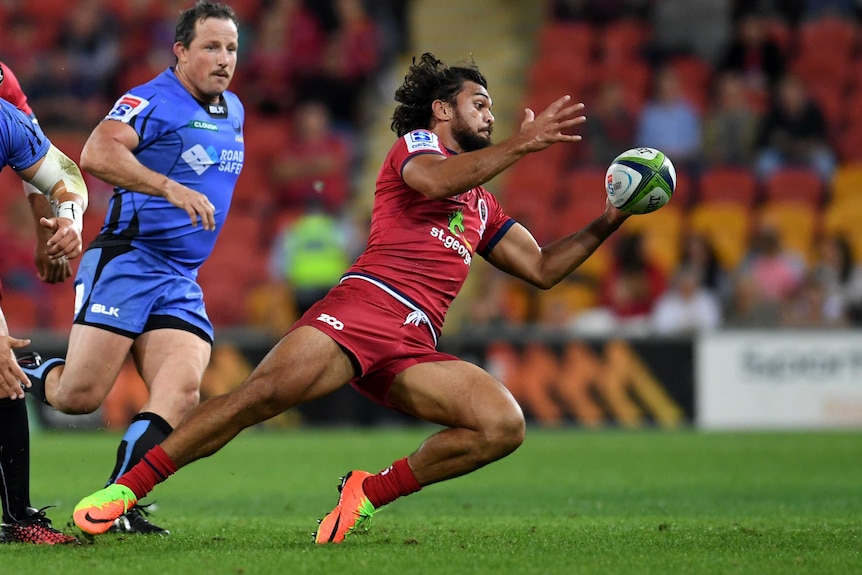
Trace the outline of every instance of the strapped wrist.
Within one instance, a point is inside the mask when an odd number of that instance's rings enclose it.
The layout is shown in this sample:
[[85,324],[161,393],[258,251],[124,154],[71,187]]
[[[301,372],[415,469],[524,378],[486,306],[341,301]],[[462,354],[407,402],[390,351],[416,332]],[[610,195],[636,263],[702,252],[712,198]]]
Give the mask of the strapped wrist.
[[73,201],[65,201],[57,205],[55,212],[57,217],[72,220],[72,225],[78,232],[82,232],[82,224],[83,210],[77,202]]

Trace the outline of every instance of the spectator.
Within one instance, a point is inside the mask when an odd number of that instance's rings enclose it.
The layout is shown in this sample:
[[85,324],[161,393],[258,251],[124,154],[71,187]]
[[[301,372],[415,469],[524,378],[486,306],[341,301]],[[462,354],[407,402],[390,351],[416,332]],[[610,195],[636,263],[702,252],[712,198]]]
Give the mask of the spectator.
[[652,324],[656,332],[661,335],[689,335],[704,330],[711,330],[719,326],[721,319],[721,309],[717,296],[702,283],[701,271],[692,267],[683,266],[676,272],[671,288],[662,294],[656,302],[651,315]]
[[348,140],[334,130],[329,110],[320,101],[309,101],[298,107],[295,114],[293,133],[283,154],[277,158],[272,168],[273,181],[277,190],[278,207],[282,210],[301,211],[310,200],[320,200],[326,209],[332,212],[340,211],[350,196],[350,171],[352,156],[351,147]]
[[297,89],[319,67],[325,41],[323,30],[312,13],[307,10],[300,0],[279,0],[271,5],[263,15],[258,26],[258,37],[249,54],[246,91],[248,101],[260,111],[267,114],[283,113],[292,108],[295,102]]
[[810,168],[816,171],[824,182],[830,182],[836,167],[836,157],[828,142],[828,129],[826,120],[820,108],[810,97],[804,85],[796,76],[787,75],[780,81],[773,101],[764,119],[758,138],[758,155],[756,161],[756,170],[759,177],[765,179],[780,168],[787,166]]
[[323,209],[319,201],[311,201],[306,212],[293,221],[276,237],[270,256],[270,276],[275,282],[284,284],[287,290],[292,294],[295,305],[295,317],[300,317],[315,303],[324,297],[331,288],[336,285],[357,254],[350,249],[357,245],[349,226]]
[[748,90],[754,93],[768,94],[785,72],[785,57],[779,44],[768,35],[765,18],[754,10],[740,16],[735,26],[735,36],[726,48],[719,68],[720,72],[733,72],[741,75]]
[[711,165],[751,167],[756,156],[757,132],[760,120],[759,115],[750,105],[741,75],[731,72],[726,72],[718,77],[717,82],[716,99],[704,117],[704,160]]
[[784,327],[813,328],[836,327],[846,325],[846,320],[843,310],[836,300],[829,295],[828,287],[822,279],[815,274],[807,274],[800,286],[786,305],[782,307],[781,323]]
[[765,300],[781,305],[788,301],[801,285],[805,275],[806,265],[801,256],[783,247],[778,229],[768,223],[762,223],[753,236],[749,252],[740,264],[737,275],[751,279],[757,296]]
[[611,333],[617,330],[621,330],[631,333],[642,333],[648,331],[650,314],[655,303],[665,289],[666,280],[661,270],[648,259],[644,250],[643,236],[638,233],[622,235],[614,247],[614,255],[611,267],[600,281],[599,291],[600,297],[599,308],[581,313],[572,319],[571,325],[577,331],[586,331],[600,333]]
[[380,48],[381,38],[376,24],[367,13],[361,0],[334,0],[338,27],[330,33],[329,40],[325,49],[320,72],[305,85],[305,93],[311,97],[324,101],[333,113],[335,121],[353,126],[362,125],[362,114],[361,103],[369,80],[377,70],[381,59]]
[[827,306],[839,309],[842,314],[851,322],[857,324],[862,323],[862,268],[855,263],[852,247],[843,235],[827,235],[818,241],[816,260],[812,266],[812,273],[825,287],[827,294]]
[[587,146],[588,162],[592,165],[603,167],[608,166],[617,155],[633,146],[635,120],[634,116],[625,105],[624,96],[624,89],[621,83],[612,80],[601,85],[598,91],[597,99],[592,107],[585,128],[584,141]]
[[718,60],[731,32],[731,8],[729,2],[710,0],[664,0],[652,3],[653,7],[652,23],[655,29],[661,32],[654,35],[654,48],[662,58],[682,54],[693,55],[712,64]]
[[660,149],[672,159],[677,169],[686,168],[696,171],[699,163],[701,151],[701,119],[696,109],[684,96],[676,73],[671,67],[664,67],[657,72],[653,96],[643,107],[639,117],[635,145],[646,146]]
[[679,266],[693,270],[699,275],[699,283],[721,300],[726,299],[730,288],[730,279],[726,270],[719,260],[715,249],[709,238],[701,233],[693,231],[684,237],[681,252]]

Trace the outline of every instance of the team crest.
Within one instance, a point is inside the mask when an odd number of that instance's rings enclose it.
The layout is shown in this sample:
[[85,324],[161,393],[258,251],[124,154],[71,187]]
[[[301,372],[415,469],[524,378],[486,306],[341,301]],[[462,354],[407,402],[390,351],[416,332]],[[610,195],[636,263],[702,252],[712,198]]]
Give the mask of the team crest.
[[118,120],[127,123],[149,105],[149,101],[145,99],[130,94],[126,94],[119,99],[107,116],[106,119]]

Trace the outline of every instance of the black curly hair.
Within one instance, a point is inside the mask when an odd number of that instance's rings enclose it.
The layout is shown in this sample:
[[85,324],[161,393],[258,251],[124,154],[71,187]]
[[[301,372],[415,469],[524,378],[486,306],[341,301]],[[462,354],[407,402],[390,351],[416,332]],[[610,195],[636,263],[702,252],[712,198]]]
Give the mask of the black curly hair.
[[450,67],[430,53],[423,53],[418,62],[414,58],[403,84],[396,90],[395,99],[399,104],[393,114],[391,128],[399,137],[417,129],[429,128],[432,115],[432,104],[436,99],[453,103],[465,82],[473,82],[487,89],[487,81],[473,62]]

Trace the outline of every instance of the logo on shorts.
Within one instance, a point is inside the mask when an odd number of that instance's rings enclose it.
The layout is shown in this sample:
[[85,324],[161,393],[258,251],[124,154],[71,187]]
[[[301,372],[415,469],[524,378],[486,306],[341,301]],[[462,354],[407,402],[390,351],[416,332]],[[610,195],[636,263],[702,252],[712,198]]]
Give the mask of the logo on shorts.
[[344,324],[336,318],[326,313],[321,313],[316,319],[325,323],[331,326],[336,330],[340,331],[344,329]]
[[98,303],[94,303],[89,310],[93,313],[119,318],[119,308],[113,306],[109,307]]

